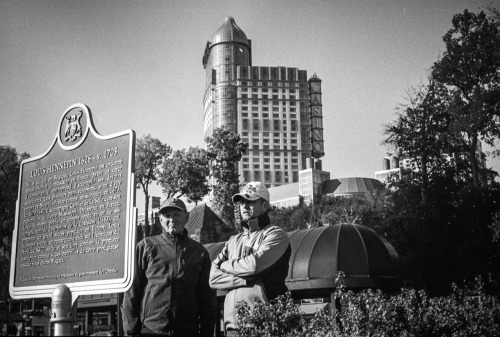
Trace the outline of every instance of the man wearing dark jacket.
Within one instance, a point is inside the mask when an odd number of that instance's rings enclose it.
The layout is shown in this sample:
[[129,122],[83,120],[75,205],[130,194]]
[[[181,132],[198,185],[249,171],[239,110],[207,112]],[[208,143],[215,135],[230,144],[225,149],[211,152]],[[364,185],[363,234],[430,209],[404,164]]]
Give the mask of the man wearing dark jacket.
[[184,228],[189,216],[183,200],[170,198],[164,201],[160,206],[159,215],[162,228],[162,233],[158,235],[147,237],[137,244],[135,274],[131,289],[125,293],[122,308],[123,319],[125,332],[129,335],[149,336],[166,336],[185,337],[196,336],[205,337],[214,335],[214,331],[216,312],[216,301],[215,292],[209,287],[209,276],[211,264],[209,254],[201,244],[189,238]]

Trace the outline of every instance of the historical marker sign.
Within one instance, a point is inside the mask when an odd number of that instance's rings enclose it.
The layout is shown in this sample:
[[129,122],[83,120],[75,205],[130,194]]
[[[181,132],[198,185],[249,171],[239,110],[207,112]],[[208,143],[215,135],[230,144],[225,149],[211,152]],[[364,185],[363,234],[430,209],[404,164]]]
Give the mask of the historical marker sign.
[[135,199],[134,170],[135,133],[130,130],[107,136],[100,136],[94,128],[90,111],[85,105],[77,104],[67,109],[61,119],[55,139],[48,151],[41,155],[22,162],[21,167],[16,219],[13,241],[10,291],[12,298],[50,297],[57,284],[66,284],[74,295],[119,292],[127,290],[131,284],[134,259],[136,210],[134,206]]

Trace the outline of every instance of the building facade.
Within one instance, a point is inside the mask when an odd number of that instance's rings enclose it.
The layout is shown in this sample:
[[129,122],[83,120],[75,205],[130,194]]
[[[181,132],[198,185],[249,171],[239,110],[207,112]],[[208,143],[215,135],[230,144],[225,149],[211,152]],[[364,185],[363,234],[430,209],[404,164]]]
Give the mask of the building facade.
[[248,143],[249,149],[237,166],[242,182],[257,180],[262,181],[269,187],[287,184],[299,181],[299,171],[306,169],[311,158],[319,159],[324,155],[321,89],[321,80],[315,75],[308,79],[307,71],[292,67],[252,66],[251,41],[237,25],[232,17],[227,17],[222,25],[214,34],[211,41],[207,42],[203,59],[203,65],[206,70],[206,88],[204,96],[204,137],[211,136],[216,128],[223,128],[240,135],[243,142]]

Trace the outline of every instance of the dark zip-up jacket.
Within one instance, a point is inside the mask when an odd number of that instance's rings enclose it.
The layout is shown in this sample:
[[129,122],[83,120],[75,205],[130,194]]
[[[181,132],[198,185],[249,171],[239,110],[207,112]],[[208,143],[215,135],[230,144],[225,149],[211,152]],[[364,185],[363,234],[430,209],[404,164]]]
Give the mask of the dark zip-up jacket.
[[216,300],[215,291],[209,287],[209,276],[211,264],[209,254],[201,244],[184,235],[169,235],[164,231],[159,235],[148,237],[139,242],[136,247],[136,266],[133,284],[129,291],[125,292],[122,308],[124,327],[129,335],[138,334],[142,331],[175,336],[213,336],[214,332],[216,309]]

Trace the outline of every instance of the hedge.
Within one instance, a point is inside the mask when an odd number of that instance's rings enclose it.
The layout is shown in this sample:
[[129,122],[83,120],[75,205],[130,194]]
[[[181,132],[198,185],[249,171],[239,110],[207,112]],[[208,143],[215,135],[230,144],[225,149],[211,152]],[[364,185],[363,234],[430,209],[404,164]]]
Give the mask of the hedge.
[[402,288],[399,292],[391,294],[369,289],[358,292],[354,292],[341,287],[335,290],[334,296],[341,302],[340,308],[332,308],[332,312],[317,311],[313,318],[307,318],[300,310],[300,305],[293,300],[290,293],[279,297],[270,303],[257,302],[252,310],[246,305],[238,306],[239,327],[238,334],[243,337],[263,337],[274,336],[281,337],[296,336],[315,337],[400,336],[404,337],[425,336],[500,336],[500,309],[496,298],[485,293],[481,279],[477,278],[473,287],[459,287],[454,284],[452,293],[445,297],[430,298],[424,291]]

